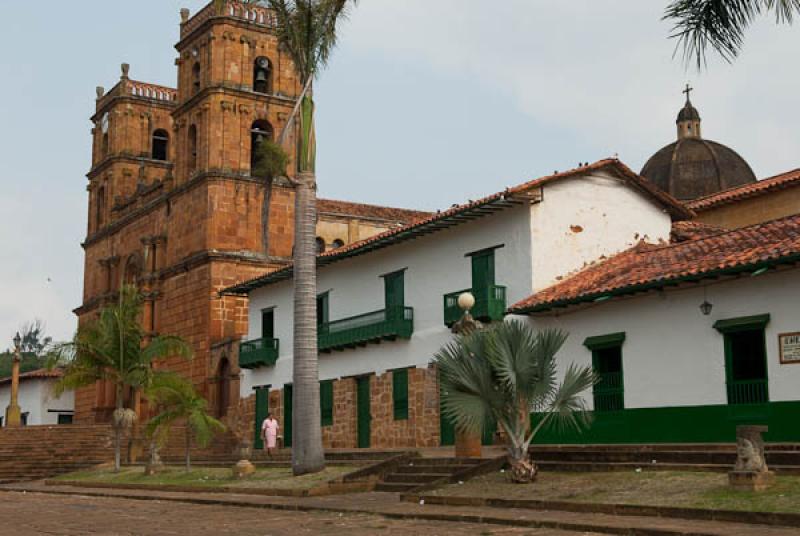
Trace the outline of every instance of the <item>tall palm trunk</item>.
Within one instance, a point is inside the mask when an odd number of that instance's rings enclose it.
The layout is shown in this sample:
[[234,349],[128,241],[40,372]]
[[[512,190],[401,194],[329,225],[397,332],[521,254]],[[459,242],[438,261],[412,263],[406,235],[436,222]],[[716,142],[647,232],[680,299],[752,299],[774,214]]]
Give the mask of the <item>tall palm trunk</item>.
[[315,246],[316,194],[315,173],[306,171],[299,174],[295,191],[295,209],[294,304],[293,413],[293,428],[292,463],[294,475],[299,475],[321,471],[325,465],[322,445],[321,422],[319,403],[318,360],[316,298],[316,261]]
[[191,447],[191,428],[187,420],[185,431],[185,468],[186,472],[190,472],[191,468],[191,455],[190,451]]
[[[123,427],[121,421],[117,422],[117,417],[113,415],[112,419],[114,430],[115,444],[114,442],[115,456],[114,466],[115,472],[119,472],[121,469],[121,453],[122,429]],[[116,388],[116,402],[115,400],[116,413],[120,413],[123,408],[123,386],[121,383],[117,383]]]

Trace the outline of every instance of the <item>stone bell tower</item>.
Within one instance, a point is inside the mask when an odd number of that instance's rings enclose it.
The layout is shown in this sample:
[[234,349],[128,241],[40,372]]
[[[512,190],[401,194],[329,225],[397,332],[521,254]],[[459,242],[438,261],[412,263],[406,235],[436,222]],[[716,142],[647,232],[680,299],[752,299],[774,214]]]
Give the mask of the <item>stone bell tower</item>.
[[[156,365],[187,376],[223,417],[229,405],[238,401],[238,366],[234,355],[213,350],[247,333],[247,300],[221,296],[218,290],[263,274],[291,261],[295,194],[284,178],[269,184],[250,173],[255,162],[254,149],[263,140],[276,137],[287,122],[300,90],[291,60],[279,49],[272,16],[267,9],[231,0],[215,1],[193,15],[187,10],[181,10],[177,90],[130,79],[130,66],[123,63],[120,81],[108,91],[98,87],[92,134],[92,167],[88,174],[89,212],[87,236],[82,245],[85,252],[83,304],[75,310],[81,323],[93,317],[105,305],[114,301],[122,284],[137,285],[144,298],[142,323],[147,334],[178,334],[193,347],[194,360],[170,359]],[[108,382],[101,382],[76,392],[76,422],[107,422],[115,405],[115,389]],[[125,405],[141,408],[142,401],[136,393],[126,393]],[[294,133],[289,132],[284,147],[294,147]]]

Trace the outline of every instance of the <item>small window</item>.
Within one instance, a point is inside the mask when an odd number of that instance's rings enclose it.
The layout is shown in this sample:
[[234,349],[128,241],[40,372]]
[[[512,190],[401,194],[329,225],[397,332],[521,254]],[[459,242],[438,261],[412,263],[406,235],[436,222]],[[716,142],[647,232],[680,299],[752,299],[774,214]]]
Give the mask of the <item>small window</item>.
[[199,92],[201,85],[200,81],[201,69],[200,63],[196,62],[193,66],[192,71],[192,81],[193,95]]
[[321,420],[321,426],[329,426],[333,425],[334,417],[333,413],[334,403],[334,390],[333,381],[329,380],[320,382],[320,398]]
[[153,133],[152,140],[152,159],[156,160],[165,161],[168,159],[168,151],[169,137],[167,131],[162,129],[158,129]]
[[104,222],[105,208],[106,195],[104,186],[100,186],[97,191],[95,203],[95,215],[96,231],[102,226]]
[[71,414],[58,414],[57,419],[57,424],[60,425],[69,425],[73,423],[73,415]]
[[594,408],[597,412],[619,411],[624,409],[624,385],[622,361],[622,345],[625,339],[625,333],[618,333],[603,336],[586,338],[584,345],[592,351],[592,358],[593,368],[600,381],[593,386]]
[[197,168],[197,128],[194,124],[189,127],[188,134],[188,168],[190,173],[194,172]]
[[408,420],[408,369],[403,370],[396,370],[392,372],[392,384],[393,408],[394,420]]
[[253,82],[253,89],[255,92],[267,94],[272,92],[272,69],[270,60],[265,57],[259,57],[254,61]]
[[316,252],[317,254],[321,254],[325,252],[326,250],[326,243],[324,239],[320,237],[316,237]]
[[101,147],[102,155],[103,157],[107,156],[109,151],[109,136],[108,132],[107,132],[102,135],[102,149]]
[[344,246],[345,245],[344,241],[340,239],[337,239],[332,242],[332,249],[338,249]]

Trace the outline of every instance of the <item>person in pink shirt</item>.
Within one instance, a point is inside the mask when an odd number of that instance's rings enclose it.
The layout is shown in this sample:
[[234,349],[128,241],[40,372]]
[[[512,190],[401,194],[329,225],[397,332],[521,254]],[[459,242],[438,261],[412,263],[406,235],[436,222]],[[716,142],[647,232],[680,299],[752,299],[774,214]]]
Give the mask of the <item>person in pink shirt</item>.
[[261,432],[265,451],[266,450],[271,459],[273,456],[273,451],[276,447],[279,427],[278,421],[274,419],[271,413],[268,413],[267,417],[263,422]]

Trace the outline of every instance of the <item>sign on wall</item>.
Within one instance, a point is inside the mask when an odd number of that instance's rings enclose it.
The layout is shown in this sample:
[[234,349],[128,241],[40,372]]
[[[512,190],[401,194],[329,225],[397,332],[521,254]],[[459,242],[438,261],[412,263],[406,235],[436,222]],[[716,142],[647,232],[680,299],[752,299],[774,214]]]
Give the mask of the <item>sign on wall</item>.
[[800,332],[794,333],[778,334],[779,341],[780,361],[783,364],[800,364]]

